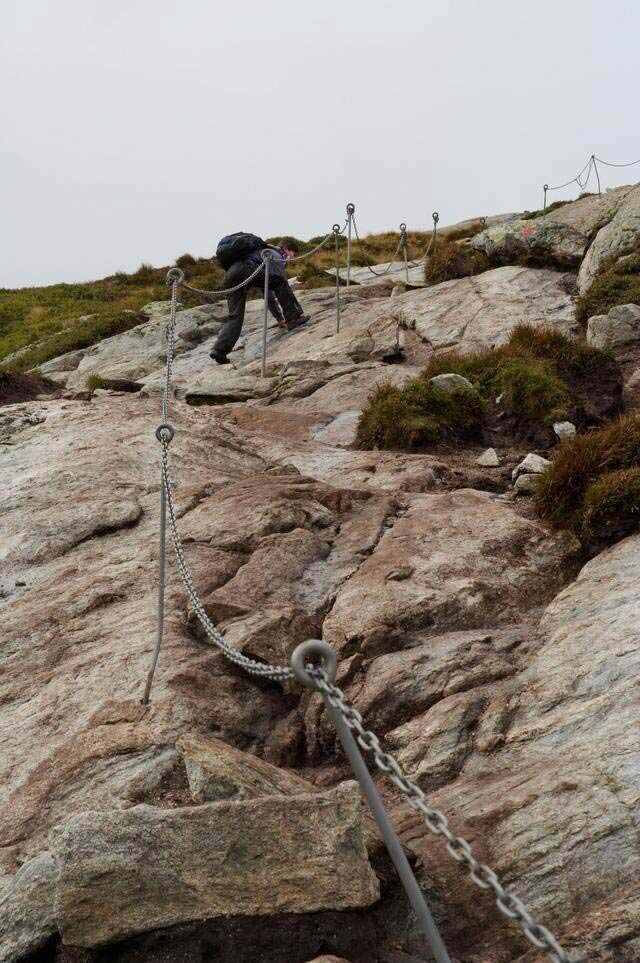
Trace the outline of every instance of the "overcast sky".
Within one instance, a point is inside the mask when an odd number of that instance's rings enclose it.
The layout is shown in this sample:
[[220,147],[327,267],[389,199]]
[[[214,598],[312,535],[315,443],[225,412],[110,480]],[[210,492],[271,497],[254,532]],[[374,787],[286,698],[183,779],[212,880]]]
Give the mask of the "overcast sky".
[[[640,4],[631,0],[394,0],[242,0],[54,0],[3,0],[0,44],[1,191],[0,287],[91,279],[147,263],[165,265],[184,252],[210,257],[220,236],[235,230],[306,237],[326,231],[353,199],[364,232],[392,229],[403,219],[413,228],[429,228],[431,210],[440,210],[442,224],[472,216],[541,206],[543,182],[558,183],[574,175],[593,151],[612,162],[640,159],[638,72]],[[603,170],[603,187],[640,179],[640,166],[627,171]],[[552,198],[577,196],[573,188]]]

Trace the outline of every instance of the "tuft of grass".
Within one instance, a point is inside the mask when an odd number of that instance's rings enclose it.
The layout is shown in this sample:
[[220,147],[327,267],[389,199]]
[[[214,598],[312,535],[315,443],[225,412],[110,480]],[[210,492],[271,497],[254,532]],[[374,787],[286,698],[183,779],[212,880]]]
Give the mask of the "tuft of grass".
[[[541,209],[533,211],[525,211],[519,216],[524,220],[530,220],[545,216],[573,202],[568,200],[560,200],[548,205],[546,209]],[[583,194],[579,196],[582,197],[592,196],[587,194]]]
[[422,378],[415,378],[401,388],[389,384],[383,384],[374,391],[360,418],[357,431],[357,442],[360,447],[371,449],[419,449],[441,442],[457,442],[481,438],[483,414],[481,397],[475,390],[464,389],[448,392],[438,389]]
[[633,252],[621,262],[609,262],[603,266],[603,270],[598,274],[587,291],[576,298],[576,315],[579,321],[586,323],[592,316],[606,314],[614,306],[630,303],[640,305],[640,253]]
[[590,485],[585,494],[583,503],[581,536],[583,541],[590,545],[610,544],[638,530],[640,526],[640,466],[606,473]]
[[591,549],[610,543],[638,528],[638,507],[640,503],[640,415],[630,415],[619,419],[610,425],[565,442],[559,447],[552,466],[540,476],[535,502],[538,514],[555,528],[569,528]]
[[445,372],[454,372],[467,378],[486,401],[502,395],[501,409],[511,417],[515,436],[525,436],[542,425],[567,418],[584,423],[589,422],[584,410],[587,399],[583,385],[589,385],[601,378],[619,378],[617,366],[607,353],[580,342],[574,341],[554,330],[537,328],[527,325],[519,325],[513,331],[507,343],[496,348],[467,355],[451,352],[432,357],[424,373],[426,379]]
[[429,285],[434,285],[446,281],[482,273],[492,266],[489,259],[483,252],[475,250],[468,245],[460,244],[448,238],[444,238],[436,241],[435,249],[426,261],[425,266],[425,282]]

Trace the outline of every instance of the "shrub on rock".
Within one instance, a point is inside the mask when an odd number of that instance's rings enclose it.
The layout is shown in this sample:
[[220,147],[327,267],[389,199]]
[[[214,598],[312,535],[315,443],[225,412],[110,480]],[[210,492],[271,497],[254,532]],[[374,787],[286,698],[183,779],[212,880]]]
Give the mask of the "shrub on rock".
[[627,416],[606,427],[567,441],[560,447],[552,465],[540,478],[536,494],[536,505],[539,515],[554,527],[572,529],[590,551],[611,543],[639,528],[640,516],[640,416]]
[[444,390],[433,385],[423,378],[414,378],[401,388],[388,384],[379,386],[371,397],[360,418],[357,431],[357,443],[363,448],[396,449],[419,449],[443,441],[470,441],[481,437],[483,416],[481,397],[475,389],[457,388],[453,390]]
[[[523,325],[515,328],[506,345],[468,355],[452,352],[434,356],[422,374],[401,388],[383,384],[371,397],[360,419],[357,436],[360,447],[418,449],[440,442],[482,440],[484,430],[500,432],[502,441],[510,438],[535,440],[540,446],[556,444],[557,439],[552,426],[566,420],[583,427],[600,421],[605,416],[618,413],[622,395],[622,383],[618,365],[608,354],[551,330],[542,330]],[[448,384],[459,386],[448,394],[442,380],[446,374]]]
[[438,240],[432,254],[427,257],[425,263],[425,283],[431,286],[446,281],[474,275],[487,270],[492,266],[489,260],[483,252],[474,250],[468,244],[462,244],[450,239]]

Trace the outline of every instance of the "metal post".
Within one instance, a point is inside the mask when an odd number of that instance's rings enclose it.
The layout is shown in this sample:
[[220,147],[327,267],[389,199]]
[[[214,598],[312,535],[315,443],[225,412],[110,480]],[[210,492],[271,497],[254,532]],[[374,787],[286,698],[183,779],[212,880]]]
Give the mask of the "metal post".
[[407,284],[409,283],[408,262],[407,242],[406,229],[407,228],[406,223],[402,222],[399,227],[401,235],[401,240],[403,251],[404,256],[405,274],[405,279]]
[[546,210],[547,204],[547,194],[549,187],[548,183],[543,185],[544,197],[543,206],[543,210]]
[[353,203],[349,203],[346,208],[348,221],[347,230],[347,281],[346,285],[348,290],[350,286],[351,266],[352,225],[353,217],[355,210],[355,206]]
[[[375,818],[391,858],[429,945],[436,963],[451,963],[448,953],[398,837],[386,813],[384,806],[352,733],[338,710],[333,707],[327,695],[323,692],[323,698],[351,766]],[[335,676],[336,656],[331,646],[321,640],[309,640],[296,648],[290,660],[295,676],[304,684],[311,687],[313,683],[306,673],[306,663],[320,657],[325,671],[332,682]]]
[[594,154],[591,155],[592,164],[596,174],[598,189],[598,194],[601,195],[601,186],[598,168],[597,167],[596,158]]
[[435,254],[437,232],[437,227],[439,220],[439,214],[436,210],[432,213],[433,227],[433,232],[432,237],[433,243],[432,250]]
[[262,351],[261,374],[262,378],[266,378],[267,339],[268,317],[269,272],[270,266],[270,253],[267,251],[263,251],[264,271],[264,311],[262,341]]
[[339,237],[341,232],[341,228],[339,224],[334,224],[332,229],[334,234],[335,244],[335,258],[336,280],[336,333],[340,333],[340,280],[339,247]]
[[142,701],[143,706],[148,704],[154,676],[159,657],[163,639],[164,623],[165,587],[166,563],[166,494],[163,475],[161,476],[160,526],[159,561],[159,582],[157,616],[157,634],[156,643]]

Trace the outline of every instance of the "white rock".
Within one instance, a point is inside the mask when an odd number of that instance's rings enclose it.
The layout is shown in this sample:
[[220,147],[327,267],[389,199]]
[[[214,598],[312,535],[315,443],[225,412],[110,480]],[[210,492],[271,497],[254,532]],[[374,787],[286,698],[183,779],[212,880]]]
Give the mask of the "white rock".
[[430,384],[442,391],[449,393],[462,390],[473,390],[473,386],[467,378],[455,373],[443,373],[430,378]]
[[597,233],[582,262],[578,276],[578,285],[581,295],[588,289],[608,258],[618,258],[633,251],[640,239],[640,185],[625,189],[614,215]]
[[553,428],[555,433],[560,440],[567,440],[576,436],[576,428],[574,424],[568,421],[564,421],[562,422],[554,423]]
[[476,463],[485,467],[498,467],[500,464],[500,460],[494,448],[489,448],[476,459]]
[[538,474],[522,474],[515,480],[514,488],[516,495],[531,495],[535,493],[538,482]]
[[515,481],[520,475],[527,474],[540,474],[550,467],[551,463],[550,461],[534,453],[529,453],[517,467],[512,471],[512,479]]
[[625,304],[612,307],[607,315],[597,315],[590,318],[587,325],[587,343],[598,348],[607,348],[622,344],[626,344],[640,340],[640,306],[633,304]]

